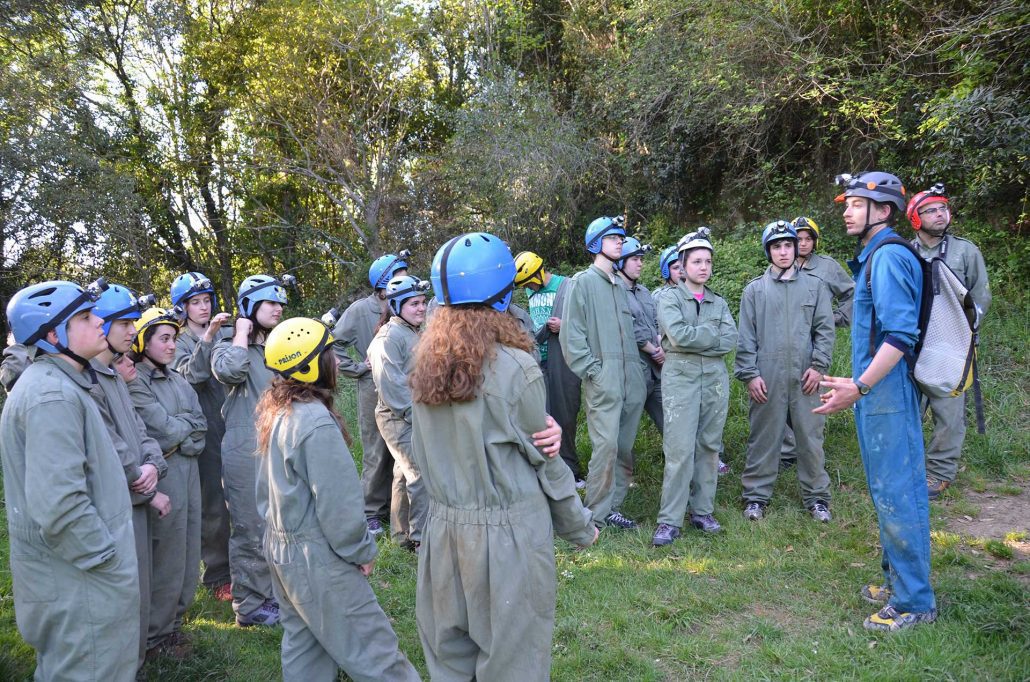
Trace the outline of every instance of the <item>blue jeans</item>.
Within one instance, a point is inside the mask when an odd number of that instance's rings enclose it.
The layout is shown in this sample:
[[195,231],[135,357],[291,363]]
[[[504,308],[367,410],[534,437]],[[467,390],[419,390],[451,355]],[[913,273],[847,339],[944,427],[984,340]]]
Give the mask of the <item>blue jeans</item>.
[[918,393],[908,374],[906,363],[902,359],[855,407],[856,424],[862,458],[871,497],[877,512],[883,556],[882,563],[887,584],[891,590],[890,604],[900,612],[926,612],[936,608],[934,592],[930,584],[930,545],[929,504],[925,479],[924,445],[920,418]]

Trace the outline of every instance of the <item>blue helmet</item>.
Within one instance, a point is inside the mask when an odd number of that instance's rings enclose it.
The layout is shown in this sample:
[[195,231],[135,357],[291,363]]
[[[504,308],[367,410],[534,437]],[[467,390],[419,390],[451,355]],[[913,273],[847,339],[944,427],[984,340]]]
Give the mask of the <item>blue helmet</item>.
[[668,280],[671,276],[670,267],[672,263],[676,261],[678,256],[677,251],[677,247],[674,245],[663,250],[660,255],[660,269],[663,280]]
[[592,254],[600,253],[603,237],[610,235],[619,235],[625,237],[624,219],[621,215],[617,217],[600,217],[591,222],[586,229],[585,234],[585,245],[588,252]]
[[426,295],[431,287],[430,282],[422,280],[412,276],[404,275],[390,280],[386,287],[386,298],[390,309],[395,315],[400,316],[403,302],[411,298]]
[[797,244],[797,231],[793,224],[785,220],[778,220],[767,224],[763,231],[761,240],[767,260],[771,260],[770,251],[770,246],[774,242],[786,239],[792,240],[796,250]]
[[441,305],[479,304],[487,305],[500,312],[507,311],[514,286],[516,267],[510,250],[504,242],[492,234],[480,232],[462,234],[450,240],[439,249],[433,260],[431,271],[432,285]]
[[[33,346],[49,353],[66,353],[68,344],[67,321],[77,313],[95,308],[95,303],[107,286],[106,281],[102,278],[84,288],[69,281],[48,281],[23,288],[10,299],[7,308],[7,318],[16,343]],[[56,331],[58,339],[56,347],[45,339],[50,330]]]
[[635,256],[642,256],[650,252],[653,248],[649,245],[643,245],[636,237],[628,237],[624,242],[622,250],[622,255],[620,259],[614,262],[613,266],[615,270],[621,270],[626,259]]
[[237,305],[242,315],[250,319],[262,301],[271,301],[286,305],[288,301],[285,289],[282,282],[278,279],[267,275],[255,275],[246,278],[240,285],[237,296]]
[[100,296],[96,302],[94,313],[104,321],[103,330],[105,335],[109,335],[112,322],[116,320],[138,320],[141,316],[141,308],[139,300],[129,289],[121,285],[111,284]]
[[217,295],[210,279],[198,272],[189,272],[178,276],[171,285],[170,294],[173,307],[178,306],[185,307],[185,303],[192,297],[206,293],[212,296],[212,309],[217,308],[218,304]]
[[394,278],[396,272],[402,269],[406,270],[408,267],[406,260],[410,255],[409,250],[403,250],[398,254],[386,254],[376,259],[369,268],[369,281],[373,289],[381,289],[385,288],[389,281]]

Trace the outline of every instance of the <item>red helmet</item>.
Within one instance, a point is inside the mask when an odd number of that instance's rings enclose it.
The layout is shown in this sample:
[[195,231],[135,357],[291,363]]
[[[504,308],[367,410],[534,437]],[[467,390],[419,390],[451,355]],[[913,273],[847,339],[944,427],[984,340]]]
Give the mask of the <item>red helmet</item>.
[[918,211],[922,205],[932,202],[942,202],[948,205],[948,199],[945,195],[945,189],[943,183],[937,183],[928,190],[925,190],[918,193],[909,201],[906,212],[907,217],[914,230],[919,231],[922,226],[922,221]]

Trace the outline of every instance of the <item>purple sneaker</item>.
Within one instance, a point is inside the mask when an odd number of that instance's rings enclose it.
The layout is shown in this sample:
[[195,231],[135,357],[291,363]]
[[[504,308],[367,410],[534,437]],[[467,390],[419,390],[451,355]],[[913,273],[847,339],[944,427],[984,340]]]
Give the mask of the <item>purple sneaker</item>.
[[720,459],[718,461],[718,475],[722,476],[729,473],[730,469],[729,465],[724,462]]
[[704,515],[700,515],[690,514],[690,523],[696,528],[708,534],[716,534],[722,531],[722,527],[712,514]]
[[278,604],[274,599],[267,600],[257,609],[249,614],[236,616],[236,624],[240,627],[263,626],[274,626],[278,624],[280,619]]
[[652,539],[652,546],[659,547],[671,544],[680,534],[679,528],[669,524],[659,523]]

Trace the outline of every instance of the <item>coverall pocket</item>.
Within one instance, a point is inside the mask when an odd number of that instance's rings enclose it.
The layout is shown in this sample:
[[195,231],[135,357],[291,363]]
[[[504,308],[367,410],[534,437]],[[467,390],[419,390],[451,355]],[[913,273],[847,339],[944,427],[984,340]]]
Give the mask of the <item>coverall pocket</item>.
[[290,563],[273,563],[272,568],[278,573],[285,597],[293,604],[298,605],[312,602],[312,592],[310,584],[309,569],[305,562],[292,562]]
[[814,314],[816,307],[815,302],[802,304],[802,308],[803,318],[805,322],[803,329],[798,330],[805,336],[809,336],[811,333],[812,324],[814,319]]
[[[877,415],[898,413],[904,411],[906,384],[897,367],[884,377],[866,397],[862,398],[863,408],[868,414]],[[902,366],[901,371],[905,371]],[[899,364],[903,365],[904,361]]]
[[40,603],[53,601],[57,598],[58,592],[51,562],[55,559],[43,553],[20,549],[12,551],[10,561],[12,580],[18,601],[29,603]]

